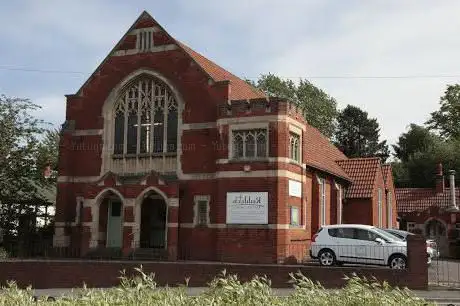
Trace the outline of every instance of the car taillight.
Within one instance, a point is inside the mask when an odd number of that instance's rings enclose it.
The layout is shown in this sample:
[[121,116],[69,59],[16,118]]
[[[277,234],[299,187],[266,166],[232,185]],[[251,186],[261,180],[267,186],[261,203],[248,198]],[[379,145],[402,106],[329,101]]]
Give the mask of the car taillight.
[[312,237],[311,242],[315,242],[318,235],[319,234],[314,234]]

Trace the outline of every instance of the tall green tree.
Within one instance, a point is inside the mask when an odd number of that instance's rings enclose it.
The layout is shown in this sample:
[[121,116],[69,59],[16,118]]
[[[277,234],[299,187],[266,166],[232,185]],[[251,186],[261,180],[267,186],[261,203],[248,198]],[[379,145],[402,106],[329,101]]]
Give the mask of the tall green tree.
[[247,82],[263,91],[268,95],[286,98],[294,102],[304,110],[305,118],[309,124],[321,131],[326,137],[331,138],[335,132],[337,112],[337,103],[334,98],[330,96],[325,92],[317,87],[307,80],[301,79],[297,85],[291,80],[284,80],[277,76],[272,74],[261,75],[257,82],[247,80]]
[[409,127],[407,132],[400,135],[397,142],[393,147],[395,154],[395,156],[403,162],[407,162],[411,156],[419,152],[426,152],[439,141],[438,137],[435,135],[428,129],[422,126],[412,123]]
[[[454,169],[458,174],[460,170],[460,142],[456,140],[449,141],[441,140],[437,140],[435,144],[429,148],[424,152],[417,152],[413,154],[405,164],[411,184],[411,187],[435,187],[435,182],[436,166],[440,163],[442,164],[446,174],[447,170]],[[457,174],[456,178],[458,183],[459,178]]]
[[45,131],[44,137],[40,141],[38,145],[35,159],[37,171],[36,172],[36,179],[41,182],[43,182],[55,184],[57,178],[55,175],[50,178],[44,178],[43,171],[48,165],[53,173],[57,173],[58,168],[58,158],[60,139],[60,130],[56,129],[50,129]]
[[381,158],[384,163],[389,156],[389,149],[386,140],[380,142],[380,129],[376,118],[369,118],[368,113],[355,106],[347,105],[347,107],[341,111],[338,117],[338,125],[334,141],[337,147],[348,157],[366,157],[377,156]]
[[460,139],[460,87],[459,83],[454,85],[448,85],[446,90],[444,94],[440,99],[440,109],[431,113],[431,117],[426,123],[429,129],[437,131],[443,137],[447,139]]
[[13,98],[2,95],[0,97],[0,225],[5,235],[14,235],[18,232],[19,220],[20,218],[30,213],[33,208],[33,204],[37,201],[37,184],[36,177],[38,169],[36,162],[36,158],[40,141],[39,139],[46,129],[43,121],[33,117],[31,113],[40,107],[27,99]]

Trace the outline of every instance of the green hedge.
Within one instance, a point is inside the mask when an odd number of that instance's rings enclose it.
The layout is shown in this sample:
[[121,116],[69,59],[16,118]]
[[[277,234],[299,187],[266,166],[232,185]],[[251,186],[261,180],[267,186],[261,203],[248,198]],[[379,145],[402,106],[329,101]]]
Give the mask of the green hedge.
[[236,275],[228,275],[224,272],[210,283],[206,291],[198,296],[189,296],[185,287],[173,288],[158,288],[153,275],[145,275],[140,267],[137,275],[129,279],[122,274],[120,287],[104,290],[96,290],[84,289],[81,294],[69,297],[59,298],[55,301],[47,301],[45,297],[41,297],[38,301],[34,301],[31,289],[25,290],[19,290],[12,282],[0,295],[0,305],[175,305],[207,305],[258,305],[262,306],[269,305],[362,305],[434,305],[414,296],[410,291],[390,287],[386,283],[380,284],[372,280],[361,279],[357,277],[348,278],[348,282],[345,288],[338,290],[327,290],[318,284],[314,283],[301,274],[291,275],[292,284],[295,289],[291,295],[284,297],[274,296],[270,285],[270,280],[264,277],[256,277],[248,282],[240,282]]

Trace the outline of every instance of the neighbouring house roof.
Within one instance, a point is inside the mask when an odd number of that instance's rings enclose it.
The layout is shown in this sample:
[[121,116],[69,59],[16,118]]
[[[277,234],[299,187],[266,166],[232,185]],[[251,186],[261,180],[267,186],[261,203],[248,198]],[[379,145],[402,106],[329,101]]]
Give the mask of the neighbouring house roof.
[[344,179],[348,181],[352,180],[350,176],[335,162],[339,160],[347,159],[348,158],[336,147],[317,129],[307,124],[307,127],[305,135],[306,147],[306,164],[309,166]]
[[351,178],[353,182],[349,187],[347,191],[346,198],[372,198],[378,171],[381,171],[380,159],[377,157],[371,157],[369,158],[356,158],[341,160],[337,161],[337,163]]
[[230,81],[231,89],[230,87],[229,100],[237,100],[257,98],[267,98],[266,94],[252,86],[238,77],[234,75],[218,65],[192,49],[183,43],[176,40],[179,46],[202,68],[213,80],[217,82],[222,81]]
[[[451,204],[452,198],[450,189],[446,188],[444,192],[436,192],[435,188],[397,188],[395,189],[397,204],[397,209],[398,213],[417,212],[425,211],[431,207],[448,208]],[[456,203],[460,203],[460,189],[456,187]]]

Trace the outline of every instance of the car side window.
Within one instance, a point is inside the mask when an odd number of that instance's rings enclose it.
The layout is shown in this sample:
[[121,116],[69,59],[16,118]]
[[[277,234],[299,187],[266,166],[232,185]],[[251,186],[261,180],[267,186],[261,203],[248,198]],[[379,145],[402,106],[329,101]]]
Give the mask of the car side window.
[[354,239],[355,234],[354,231],[356,231],[352,228],[331,228],[333,229],[328,229],[328,232],[331,237],[340,238],[350,239]]
[[353,239],[354,237],[354,229],[352,228],[337,228],[337,233],[336,237],[341,238],[349,239]]
[[337,229],[328,229],[328,234],[332,237],[337,237]]
[[355,239],[367,241],[375,241],[375,239],[379,237],[377,234],[367,230],[363,229],[356,229],[356,235]]

